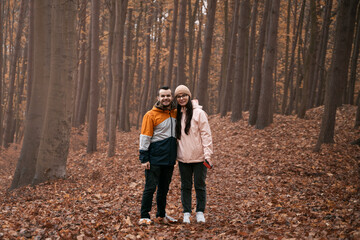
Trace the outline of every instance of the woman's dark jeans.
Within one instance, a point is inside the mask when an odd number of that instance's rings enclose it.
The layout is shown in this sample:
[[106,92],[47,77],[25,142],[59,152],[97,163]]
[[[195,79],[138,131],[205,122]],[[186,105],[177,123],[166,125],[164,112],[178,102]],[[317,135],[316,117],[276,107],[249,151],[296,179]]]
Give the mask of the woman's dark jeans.
[[202,162],[198,163],[185,163],[179,162],[179,167],[181,179],[181,197],[183,208],[183,212],[191,212],[191,199],[193,179],[194,179],[194,184],[196,195],[196,212],[204,212],[206,203],[206,184],[205,182],[207,173],[207,169]]

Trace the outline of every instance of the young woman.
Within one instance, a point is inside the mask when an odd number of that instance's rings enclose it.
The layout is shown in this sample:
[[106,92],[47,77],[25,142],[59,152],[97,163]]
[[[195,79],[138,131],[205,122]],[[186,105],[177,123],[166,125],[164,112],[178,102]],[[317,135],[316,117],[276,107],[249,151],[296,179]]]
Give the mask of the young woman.
[[212,166],[211,157],[213,150],[212,139],[211,132],[206,113],[202,109],[197,100],[191,100],[191,92],[185,85],[179,85],[175,91],[175,95],[177,102],[177,110],[176,135],[178,140],[177,159],[179,163],[179,167],[181,179],[181,197],[184,215],[183,220],[184,223],[190,223],[191,210],[191,197],[193,178],[196,195],[196,218],[197,222],[204,223],[205,221],[204,213],[206,202],[206,182],[207,168],[204,164],[206,159],[207,164]]

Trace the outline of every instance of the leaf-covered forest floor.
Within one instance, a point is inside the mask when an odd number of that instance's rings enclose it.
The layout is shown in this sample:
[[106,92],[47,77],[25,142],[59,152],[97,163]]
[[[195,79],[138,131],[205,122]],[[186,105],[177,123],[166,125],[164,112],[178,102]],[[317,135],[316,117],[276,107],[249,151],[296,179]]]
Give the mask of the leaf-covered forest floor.
[[[244,119],[232,124],[229,114],[225,119],[215,115],[209,117],[214,139],[214,169],[208,171],[207,187],[208,199],[205,215],[207,221],[204,225],[195,223],[195,214],[191,215],[193,224],[187,225],[180,223],[169,225],[154,224],[150,226],[137,226],[144,181],[144,174],[138,159],[138,148],[139,130],[134,129],[129,133],[117,133],[117,155],[108,159],[104,134],[99,129],[98,152],[89,155],[85,152],[87,140],[86,131],[74,130],[68,160],[68,178],[39,185],[35,187],[26,187],[7,193],[16,164],[21,146],[13,145],[7,150],[1,150],[0,163],[0,239],[173,239],[351,239],[360,239],[360,147],[349,143],[360,137],[360,130],[353,128],[356,110],[355,106],[344,106],[338,109],[335,130],[335,144],[324,144],[319,153],[312,152],[318,136],[323,108],[309,110],[305,119],[299,119],[294,116],[274,115],[274,124],[263,130],[257,130],[247,124],[248,112],[243,114]],[[179,173],[176,167],[168,196],[167,213],[182,222]],[[151,213],[153,217],[156,209],[155,202]]]

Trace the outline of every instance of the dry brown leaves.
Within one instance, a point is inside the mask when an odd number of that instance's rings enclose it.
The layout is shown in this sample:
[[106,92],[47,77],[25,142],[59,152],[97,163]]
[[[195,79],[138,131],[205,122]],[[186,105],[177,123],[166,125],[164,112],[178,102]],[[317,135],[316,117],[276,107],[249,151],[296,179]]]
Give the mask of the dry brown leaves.
[[[308,111],[306,119],[299,119],[293,116],[275,115],[273,125],[263,130],[257,130],[247,124],[248,114],[244,113],[244,119],[236,123],[231,123],[229,116],[221,119],[218,115],[209,117],[214,139],[214,169],[208,172],[207,186],[208,198],[206,215],[207,224],[185,224],[137,226],[144,180],[144,175],[138,159],[138,146],[139,130],[134,129],[129,133],[118,133],[117,155],[111,158],[107,158],[107,145],[100,129],[98,152],[90,155],[85,154],[86,132],[74,131],[71,150],[68,161],[68,178],[39,185],[35,187],[25,187],[7,194],[6,190],[10,185],[20,146],[13,146],[7,151],[1,150],[0,164],[1,168],[0,185],[0,238],[9,239],[169,239],[237,239],[241,238],[284,239],[360,239],[360,194],[359,190],[360,162],[360,147],[348,143],[360,137],[359,130],[353,129],[355,114],[355,106],[345,106],[338,109],[335,137],[335,144],[323,145],[320,153],[313,152],[320,127],[321,116],[323,109],[319,108]],[[176,168],[168,197],[167,213],[181,221],[182,215],[179,174]],[[154,202],[152,214],[153,217],[157,206]]]

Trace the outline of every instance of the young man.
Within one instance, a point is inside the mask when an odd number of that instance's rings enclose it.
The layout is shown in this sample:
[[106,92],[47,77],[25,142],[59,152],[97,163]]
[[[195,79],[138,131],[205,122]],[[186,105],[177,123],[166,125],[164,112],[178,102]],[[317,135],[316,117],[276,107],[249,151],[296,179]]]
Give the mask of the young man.
[[141,218],[139,222],[140,225],[148,225],[152,223],[149,212],[151,211],[153,195],[157,187],[157,195],[156,199],[157,203],[157,211],[156,216],[159,222],[164,223],[174,222],[176,220],[166,215],[165,209],[166,205],[166,199],[170,184],[177,155],[177,140],[175,135],[176,117],[176,110],[172,100],[173,100],[171,90],[167,87],[161,87],[158,92],[157,101],[153,108],[144,115],[142,123],[142,127],[140,137],[140,160],[145,171],[145,188],[143,194],[141,206]]

